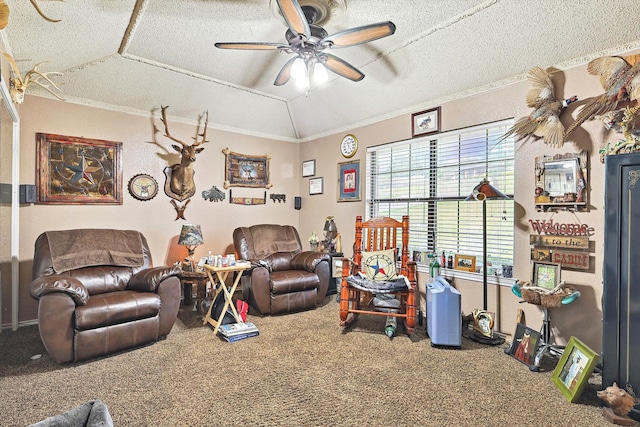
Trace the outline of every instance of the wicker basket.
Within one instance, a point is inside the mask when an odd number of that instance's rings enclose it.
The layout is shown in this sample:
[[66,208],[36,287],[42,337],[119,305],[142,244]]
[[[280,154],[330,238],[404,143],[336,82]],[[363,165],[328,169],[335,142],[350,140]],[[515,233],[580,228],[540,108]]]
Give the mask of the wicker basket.
[[564,288],[552,294],[545,294],[535,290],[526,289],[522,289],[522,298],[527,302],[531,304],[540,305],[544,307],[550,308],[561,307],[563,299],[572,294],[574,290],[570,288]]

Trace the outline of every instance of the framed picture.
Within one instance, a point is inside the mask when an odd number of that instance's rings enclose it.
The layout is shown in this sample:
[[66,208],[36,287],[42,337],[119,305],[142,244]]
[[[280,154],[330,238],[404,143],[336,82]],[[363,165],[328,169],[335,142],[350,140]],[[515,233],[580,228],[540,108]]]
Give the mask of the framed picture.
[[226,148],[221,151],[225,154],[225,179],[223,187],[226,189],[230,187],[234,187],[271,188],[269,163],[271,155],[254,156],[237,153]]
[[550,290],[555,288],[560,283],[560,265],[555,263],[547,263],[534,261],[533,265],[532,280],[533,285]]
[[308,177],[313,176],[315,175],[316,163],[315,159],[311,160],[309,160],[302,162],[302,177]]
[[530,370],[538,370],[534,363],[535,363],[535,357],[537,353],[537,349],[540,342],[540,334],[539,332],[518,322],[511,346],[506,352],[518,360],[526,365],[528,365]]
[[316,178],[310,178],[309,181],[309,193],[310,195],[323,194],[323,177],[318,177]]
[[472,272],[476,272],[476,258],[475,256],[456,254],[454,261],[454,269],[463,271]]
[[474,310],[472,314],[473,316],[473,330],[478,334],[485,337],[489,338],[493,338],[493,331],[494,325],[495,313],[484,310]]
[[414,137],[438,133],[440,130],[440,106],[432,109],[412,114],[412,136]]
[[589,378],[599,360],[598,354],[577,338],[571,337],[552,375],[552,381],[556,386],[569,401],[573,403],[579,400],[581,394],[588,381]]
[[42,133],[36,133],[37,155],[37,188],[39,204],[122,204],[122,143],[102,140],[57,135]]
[[338,174],[339,178],[338,185],[338,202],[349,201],[360,201],[360,161],[358,160],[338,164]]

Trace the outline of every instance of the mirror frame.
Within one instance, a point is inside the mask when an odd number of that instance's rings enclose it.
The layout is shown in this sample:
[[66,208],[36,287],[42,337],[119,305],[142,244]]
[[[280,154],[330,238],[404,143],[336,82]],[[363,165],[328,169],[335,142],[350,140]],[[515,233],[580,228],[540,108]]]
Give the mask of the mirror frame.
[[[554,156],[540,156],[535,159],[535,205],[537,211],[562,210],[584,211],[588,210],[588,152],[582,151],[578,153],[559,154]],[[546,189],[547,177],[545,174],[549,164],[563,163],[564,162],[575,162],[575,166],[573,179],[575,183],[575,191],[558,194],[550,194]]]

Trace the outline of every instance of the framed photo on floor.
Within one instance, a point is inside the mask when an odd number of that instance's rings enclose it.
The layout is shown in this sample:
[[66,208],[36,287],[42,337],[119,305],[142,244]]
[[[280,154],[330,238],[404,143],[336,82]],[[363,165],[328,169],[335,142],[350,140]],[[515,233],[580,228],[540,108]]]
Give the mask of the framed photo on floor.
[[570,402],[574,403],[578,401],[587,383],[590,376],[599,360],[598,354],[578,339],[572,336],[569,341],[552,375],[552,380],[555,385]]
[[360,201],[360,160],[356,161],[344,162],[338,164],[338,174],[339,178],[338,187],[338,202],[351,201]]
[[511,346],[508,351],[509,354],[524,364],[529,366],[530,370],[538,370],[535,366],[535,357],[537,353],[537,349],[540,342],[540,333],[518,322]]

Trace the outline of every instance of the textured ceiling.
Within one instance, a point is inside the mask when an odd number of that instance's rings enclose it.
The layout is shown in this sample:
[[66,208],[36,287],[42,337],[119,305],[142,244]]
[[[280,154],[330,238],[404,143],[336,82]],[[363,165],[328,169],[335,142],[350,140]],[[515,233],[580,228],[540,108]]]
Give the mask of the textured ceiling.
[[[329,82],[305,95],[292,82],[280,87],[272,86],[278,71],[288,59],[288,54],[275,51],[243,51],[215,49],[214,42],[243,41],[284,43],[285,24],[273,14],[269,0],[126,0],[38,1],[45,14],[62,22],[50,23],[41,18],[28,0],[6,0],[11,10],[9,25],[1,32],[6,49],[13,55],[23,73],[40,61],[50,61],[39,68],[43,71],[60,71],[66,74],[58,80],[67,101],[147,115],[159,105],[169,105],[168,115],[175,120],[194,122],[203,110],[209,110],[210,127],[288,141],[305,141],[401,114],[425,109],[453,99],[522,79],[532,66],[567,68],[603,55],[622,54],[640,47],[637,26],[640,4],[638,0],[613,0],[607,8],[601,0],[347,0],[344,15],[322,25],[330,34],[352,27],[390,20],[398,27],[394,35],[373,42],[331,52],[360,69],[367,77],[358,83],[331,74]],[[33,93],[49,96],[44,90]]]

